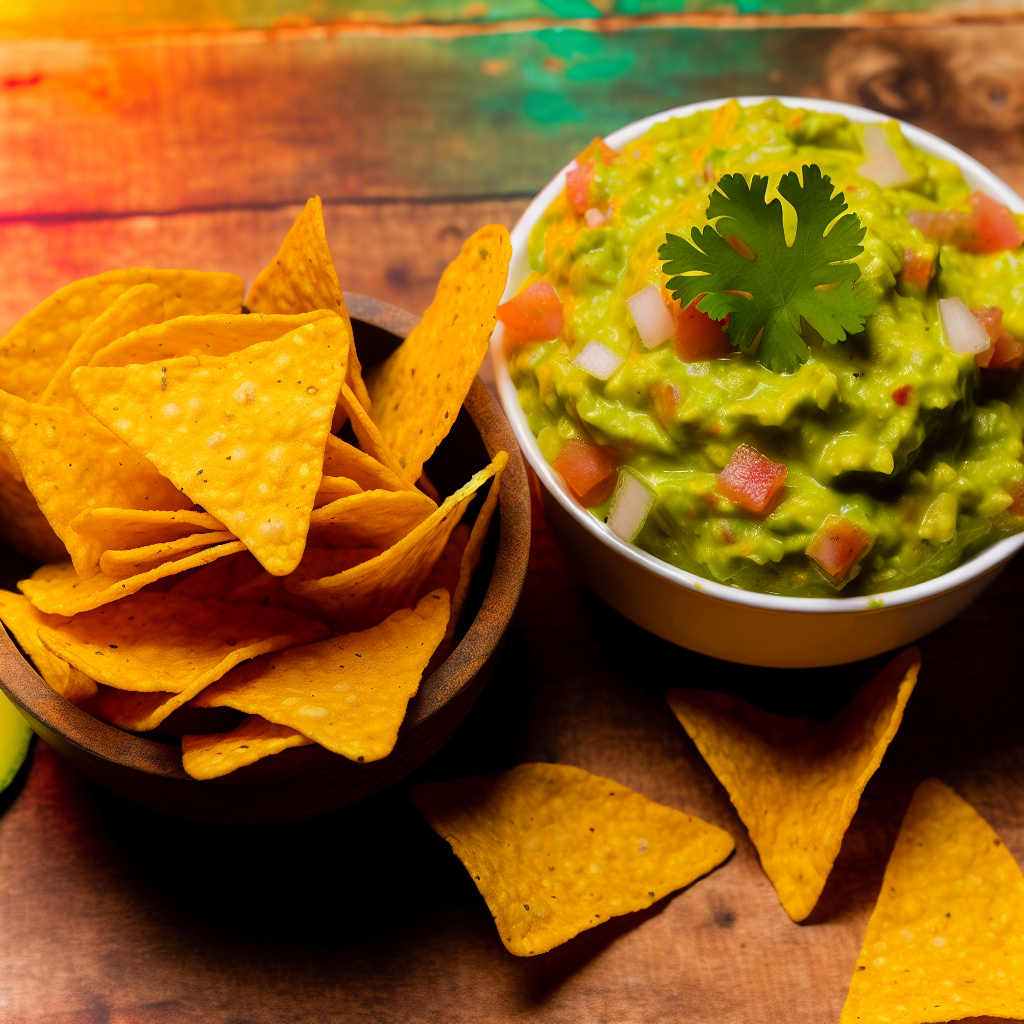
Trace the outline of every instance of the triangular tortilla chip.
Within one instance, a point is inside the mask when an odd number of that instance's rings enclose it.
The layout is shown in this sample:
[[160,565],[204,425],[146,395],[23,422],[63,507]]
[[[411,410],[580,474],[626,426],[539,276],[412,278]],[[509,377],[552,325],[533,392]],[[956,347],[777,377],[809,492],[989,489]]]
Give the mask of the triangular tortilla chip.
[[410,800],[463,863],[487,903],[506,949],[519,956],[538,955],[616,916],[642,909],[716,868],[734,850],[733,840],[725,831],[692,816],[654,802],[616,782],[567,764],[523,764],[495,777],[468,777],[447,782],[417,785],[410,790]]
[[405,536],[437,510],[437,505],[426,495],[416,490],[391,491],[385,490],[371,490],[340,498],[313,511],[310,521],[310,543],[331,543],[341,541],[350,544],[387,548]]
[[436,591],[421,599],[414,609],[401,609],[370,629],[334,638],[252,662],[229,675],[197,697],[193,704],[198,707],[228,706],[292,728],[338,754],[355,761],[375,761],[388,755],[393,750],[408,702],[416,694],[424,668],[443,637],[449,614],[449,597],[446,591]]
[[486,354],[495,323],[495,312],[504,290],[512,250],[508,230],[499,224],[481,228],[465,242],[459,255],[444,271],[433,302],[401,346],[382,364],[368,374],[368,388],[372,400],[371,415],[391,449],[404,463],[406,479],[418,480],[424,464],[454,424],[474,378]]
[[266,576],[277,581],[278,577],[270,577],[248,551],[242,552],[210,563],[184,575],[173,583],[167,592],[173,594],[179,594],[201,598],[225,599],[230,592],[242,583],[258,576]]
[[170,541],[165,541],[128,549],[109,549],[102,554],[99,561],[100,572],[114,580],[126,579],[150,570],[163,563],[212,545],[235,540],[234,536],[228,531],[200,532]]
[[284,581],[287,589],[306,598],[333,615],[344,628],[356,629],[372,624],[399,608],[409,606],[443,550],[452,530],[460,521],[477,490],[507,463],[507,453],[499,452],[492,463],[451,496],[433,513],[404,537],[379,555],[338,573],[315,579],[289,579]]
[[226,357],[184,357],[124,368],[88,367],[76,369],[72,384],[86,408],[239,538],[269,572],[280,576],[292,571],[302,557],[309,520],[322,471],[323,453],[349,349],[340,318],[330,317],[297,329],[275,341],[260,343]]
[[347,383],[342,389],[339,398],[339,403],[351,419],[352,428],[363,451],[401,480],[406,489],[414,486],[416,477],[410,477],[406,472],[403,462],[392,450],[367,412],[358,401]]
[[86,576],[96,570],[102,546],[76,533],[69,523],[85,509],[99,506],[173,510],[188,507],[193,503],[170,481],[160,475],[145,455],[131,450],[122,440],[80,407],[77,411],[32,404],[0,390],[0,434],[16,455],[27,486],[58,537],[62,540],[79,573]]
[[408,487],[403,478],[378,461],[371,455],[332,435],[330,435],[325,451],[324,473],[350,478],[360,485],[364,490],[384,489],[389,490],[400,490]]
[[452,613],[449,625],[448,636],[453,635],[467,597],[472,579],[480,560],[492,517],[499,500],[503,471],[504,467],[496,472],[491,482],[488,493],[478,513],[466,545],[461,554],[458,584],[452,599]]
[[918,786],[904,819],[886,869],[878,901],[870,919],[841,1018],[841,1024],[928,1024],[980,1017],[1024,1019],[1024,874],[996,833],[972,807],[938,779],[927,779]]
[[82,333],[124,292],[137,284],[152,283],[160,287],[165,297],[165,316],[173,317],[189,313],[239,312],[244,286],[236,275],[185,270],[158,270],[146,268],[130,268],[112,271],[76,281],[60,289],[21,319],[0,342],[0,381],[7,392],[30,401],[38,401],[56,371]]
[[182,316],[125,333],[94,353],[85,365],[96,366],[126,366],[133,363],[144,363],[190,355],[201,356],[226,356],[258,343],[275,340],[299,327],[337,314],[329,310],[316,310],[298,315],[235,314],[227,315]]
[[94,695],[97,691],[96,683],[90,678],[50,652],[39,638],[38,631],[41,626],[60,626],[68,621],[63,617],[45,615],[34,608],[24,596],[0,589],[0,618],[28,657],[32,660],[39,675],[56,691],[72,703],[77,703]]
[[361,493],[362,489],[359,484],[347,477],[325,475],[321,477],[320,485],[314,500],[314,509],[319,508],[341,498]]
[[182,736],[183,767],[188,774],[197,779],[212,779],[228,774],[239,768],[292,747],[310,745],[314,742],[291,728],[271,723],[256,715],[251,715],[240,725],[229,733]]
[[[351,327],[341,288],[327,241],[321,199],[316,196],[311,198],[287,234],[275,258],[257,277],[250,289],[245,305],[254,313],[301,313],[318,309],[330,309],[342,316]],[[346,380],[363,407],[369,409],[370,403],[362,377],[360,363],[353,344]]]
[[142,510],[118,508],[92,508],[82,512],[71,521],[71,527],[83,536],[98,542],[104,550],[132,548],[181,538],[204,530],[214,532],[224,531],[223,524],[207,513],[188,510],[167,511],[163,510]]
[[287,611],[172,595],[136,594],[102,608],[77,615],[67,623],[39,626],[39,639],[48,650],[98,682],[121,689],[142,692],[193,693],[221,677],[238,663],[260,654],[324,638],[329,630],[321,624]]
[[667,701],[706,761],[727,791],[760,856],[762,867],[774,886],[784,909],[795,922],[805,919],[818,900],[865,787],[897,731],[920,668],[920,653],[911,647],[895,658],[877,677],[858,691],[851,703],[825,725],[803,718],[787,718],[760,710],[733,695],[697,690],[670,690]]
[[121,580],[113,580],[101,573],[85,578],[79,577],[70,562],[56,563],[40,567],[29,579],[19,581],[18,586],[35,607],[48,614],[71,616],[94,609],[137,592],[149,584],[245,550],[245,546],[238,540],[202,550],[176,560],[165,562],[146,572]]

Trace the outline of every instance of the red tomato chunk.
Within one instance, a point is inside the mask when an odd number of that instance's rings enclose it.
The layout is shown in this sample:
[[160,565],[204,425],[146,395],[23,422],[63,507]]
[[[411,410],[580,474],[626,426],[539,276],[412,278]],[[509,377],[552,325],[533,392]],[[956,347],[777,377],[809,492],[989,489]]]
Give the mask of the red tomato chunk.
[[920,254],[911,249],[906,249],[904,253],[903,278],[906,283],[922,290],[927,290],[933,273],[933,259],[929,256]]
[[685,362],[696,362],[725,357],[735,352],[723,327],[729,320],[716,321],[696,308],[699,297],[691,302],[685,309],[681,309],[678,303],[673,304],[674,331],[672,341],[673,346],[679,359]]
[[585,508],[591,508],[603,504],[614,489],[617,476],[617,468],[600,446],[581,438],[568,440],[551,465],[560,474],[573,494]]
[[913,389],[911,385],[904,385],[892,392],[892,397],[895,403],[900,406],[905,406]]
[[667,429],[674,421],[676,412],[681,398],[679,388],[670,383],[662,381],[652,386],[650,393],[653,401],[655,414],[661,425]]
[[1019,247],[1024,241],[1024,236],[1010,211],[983,193],[976,191],[969,198],[973,211],[910,211],[908,218],[911,224],[916,227],[924,234],[942,244],[953,244],[965,251],[980,254],[989,254]]
[[1020,368],[1024,354],[1024,347],[1002,325],[1003,310],[999,307],[986,306],[971,310],[972,315],[986,331],[992,343],[989,349],[975,356],[976,364],[982,368],[1015,370]]
[[607,165],[615,161],[621,155],[609,146],[599,137],[595,137],[576,157],[576,163],[581,164],[591,159],[596,159]]
[[866,531],[858,525],[840,516],[829,515],[805,550],[806,555],[820,566],[835,585],[845,582],[860,556],[865,552],[870,543],[870,538]]
[[590,201],[591,187],[595,170],[595,161],[590,159],[568,172],[566,182],[567,193],[569,201],[577,215],[582,216],[592,205]]
[[549,340],[559,337],[563,326],[563,307],[553,287],[547,282],[535,281],[512,299],[497,307],[496,316],[505,326],[505,344],[508,349],[527,342]]
[[762,515],[786,479],[789,471],[785,465],[772,462],[748,445],[741,444],[734,453],[730,461],[718,475],[716,488],[719,494],[735,502],[748,511]]

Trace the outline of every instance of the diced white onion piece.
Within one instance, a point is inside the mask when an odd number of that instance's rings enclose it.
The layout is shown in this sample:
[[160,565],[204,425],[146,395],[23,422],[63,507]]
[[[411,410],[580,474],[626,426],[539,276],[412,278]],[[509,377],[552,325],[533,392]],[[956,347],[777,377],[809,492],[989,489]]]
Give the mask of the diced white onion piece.
[[655,495],[647,485],[628,469],[622,469],[619,473],[608,516],[607,525],[618,537],[627,542],[632,542],[643,526],[655,499]]
[[610,349],[598,341],[592,341],[587,343],[574,361],[577,366],[601,381],[608,380],[624,361]]
[[660,290],[656,285],[651,284],[627,299],[627,305],[643,344],[650,350],[672,336],[674,327],[671,313],[662,298]]
[[869,157],[866,163],[857,168],[858,173],[863,177],[873,181],[883,188],[893,188],[910,182],[912,177],[900,160],[895,150],[891,146],[885,131],[880,125],[868,125],[864,128],[863,137],[864,147]]
[[585,222],[589,228],[594,228],[602,223],[607,219],[605,213],[596,208],[590,208],[585,211],[584,218]]
[[991,343],[988,333],[976,319],[962,299],[955,297],[944,299],[940,299],[938,303],[940,316],[947,343],[952,351],[961,354],[977,354],[987,351]]

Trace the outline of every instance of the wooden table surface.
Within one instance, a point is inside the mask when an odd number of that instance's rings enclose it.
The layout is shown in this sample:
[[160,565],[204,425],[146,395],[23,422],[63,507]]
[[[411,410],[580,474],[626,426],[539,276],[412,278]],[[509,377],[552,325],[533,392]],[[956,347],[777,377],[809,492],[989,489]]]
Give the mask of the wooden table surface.
[[[533,759],[577,764],[726,828],[737,840],[736,854],[706,879],[640,913],[616,919],[539,958],[518,960],[501,947],[487,910],[460,864],[406,801],[406,784],[350,810],[299,825],[229,830],[158,816],[98,790],[37,741],[23,782],[0,800],[0,1021],[4,1024],[222,1024],[304,1022],[821,1022],[836,1021],[898,825],[916,783],[933,773],[952,785],[986,817],[1024,864],[1024,653],[1021,645],[1022,563],[1019,558],[977,604],[921,644],[924,666],[901,729],[865,793],[817,910],[800,926],[784,914],[727,797],[667,708],[663,692],[677,685],[724,687],[774,711],[828,717],[874,672],[879,661],[819,671],[767,671],[715,662],[655,640],[609,610],[575,580],[542,521],[536,520],[530,576],[507,648],[481,700],[453,740],[409,782],[496,771]],[[228,31],[97,34],[61,39],[42,24],[33,38],[6,38],[0,17],[0,333],[53,289],[80,275],[136,264],[234,270],[250,280],[269,258],[306,196],[321,193],[342,286],[422,311],[442,268],[473,229],[492,220],[512,224],[532,193],[591,136],[675,103],[739,92],[831,96],[903,115],[967,148],[1021,190],[1024,185],[1024,8],[1019,2],[951,5],[943,12],[917,0],[873,3],[874,14],[826,15],[827,3],[743,3],[751,17],[702,13],[710,4],[653,0],[513,0],[489,6],[430,0],[375,4],[378,17],[334,0],[315,9],[349,19],[318,25],[315,16],[267,26],[257,17]],[[269,0],[248,7],[277,13],[289,5]]]

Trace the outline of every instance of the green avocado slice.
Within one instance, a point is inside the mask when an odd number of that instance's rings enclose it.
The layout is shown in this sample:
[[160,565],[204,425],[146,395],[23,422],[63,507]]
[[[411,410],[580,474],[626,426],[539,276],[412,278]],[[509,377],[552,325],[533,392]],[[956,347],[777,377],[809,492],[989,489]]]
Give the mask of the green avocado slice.
[[27,755],[32,732],[22,715],[6,696],[0,693],[0,792],[6,789],[16,776]]

